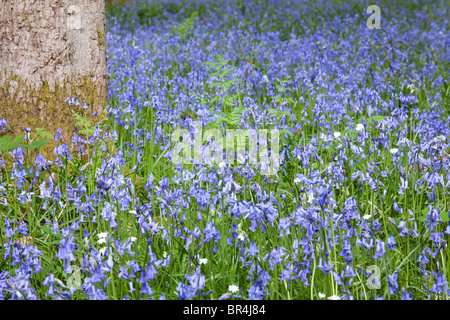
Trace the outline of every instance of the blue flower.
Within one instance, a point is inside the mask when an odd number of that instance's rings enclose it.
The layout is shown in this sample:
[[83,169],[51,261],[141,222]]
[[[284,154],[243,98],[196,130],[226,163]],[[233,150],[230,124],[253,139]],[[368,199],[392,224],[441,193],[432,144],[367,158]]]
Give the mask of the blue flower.
[[399,288],[398,283],[398,270],[397,270],[391,275],[387,275],[387,279],[389,286],[389,293],[392,295],[398,292]]
[[390,250],[391,250],[395,249],[395,245],[396,243],[395,238],[391,235],[389,235],[387,243],[389,251]]
[[382,241],[378,239],[376,239],[376,252],[374,256],[372,257],[375,259],[377,259],[383,256],[384,256],[385,252],[385,243]]
[[6,126],[7,124],[5,119],[3,117],[1,120],[0,118],[0,122],[1,130],[6,130]]
[[333,265],[329,265],[326,261],[324,262],[321,256],[319,259],[319,263],[317,267],[318,267],[323,273],[328,274],[333,270]]
[[73,159],[69,151],[67,144],[64,143],[64,144],[58,146],[54,148],[54,154],[57,155],[65,157],[69,160]]
[[213,222],[208,222],[203,232],[205,237],[203,242],[207,242],[213,239],[216,243],[221,237],[221,236],[219,232],[212,223]]

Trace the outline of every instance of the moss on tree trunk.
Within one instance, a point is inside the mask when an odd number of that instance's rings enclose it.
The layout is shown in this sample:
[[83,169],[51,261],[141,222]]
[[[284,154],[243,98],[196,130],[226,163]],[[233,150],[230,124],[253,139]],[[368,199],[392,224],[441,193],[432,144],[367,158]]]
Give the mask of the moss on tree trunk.
[[[104,119],[104,112],[106,105],[108,78],[106,63],[105,11],[104,0],[42,0],[36,1],[0,0],[0,119],[4,118],[7,123],[8,135],[13,136],[25,134],[23,127],[29,127],[34,134],[37,127],[54,134],[58,128],[62,130],[63,142],[70,146],[76,122],[71,112],[72,108],[80,114],[85,114],[90,121],[96,123]],[[53,150],[57,143],[53,142],[41,149],[41,153],[50,160],[54,160]],[[80,106],[70,105],[65,100],[70,96],[76,96],[80,102]],[[83,100],[89,108],[83,110]],[[92,112],[97,112],[98,116],[93,116]]]

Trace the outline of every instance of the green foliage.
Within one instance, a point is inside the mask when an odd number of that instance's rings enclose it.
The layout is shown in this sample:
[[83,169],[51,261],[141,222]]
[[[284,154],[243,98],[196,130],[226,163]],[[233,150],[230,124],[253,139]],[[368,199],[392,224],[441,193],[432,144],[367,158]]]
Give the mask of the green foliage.
[[215,57],[215,61],[209,62],[211,61],[204,62],[203,64],[210,68],[214,69],[215,71],[209,75],[212,77],[218,77],[220,81],[213,83],[212,86],[219,86],[224,88],[228,90],[231,86],[232,81],[233,82],[239,81],[243,81],[239,79],[232,79],[231,83],[224,81],[224,80],[235,68],[236,67],[226,68],[224,67],[232,60],[225,60],[223,56],[221,55],[216,55]]
[[53,135],[50,133],[39,128],[36,128],[37,136],[41,136],[42,138],[38,140],[28,139],[29,143],[25,143],[25,135],[20,135],[14,138],[14,141],[11,136],[7,135],[3,136],[0,140],[0,152],[8,152],[13,150],[20,146],[25,149],[28,149],[34,151],[38,150],[48,144],[50,142],[44,137],[48,137],[53,140]]
[[223,113],[217,112],[215,113],[219,115],[219,117],[213,122],[209,123],[206,127],[206,129],[213,128],[218,128],[223,121],[227,124],[227,128],[233,129],[237,128],[237,126],[241,118],[242,113],[246,111],[250,111],[250,109],[241,107],[238,108],[234,108],[232,112],[227,115]]
[[49,141],[45,139],[40,139],[36,141],[34,141],[29,145],[25,145],[22,147],[32,150],[37,150],[43,147],[49,143]]
[[179,34],[182,41],[184,41],[184,39],[189,30],[192,28],[194,20],[198,15],[198,13],[199,12],[195,11],[194,12],[193,11],[188,19],[187,19],[182,23],[173,29],[172,33],[176,33],[175,32]]
[[92,121],[88,121],[86,117],[76,112],[77,111],[72,110],[72,113],[77,122],[76,121],[76,126],[84,129],[79,130],[79,133],[82,134],[89,136],[93,135],[95,131],[97,124],[92,125]]
[[382,116],[374,116],[368,120],[370,121],[368,122],[372,123],[374,121],[381,121],[386,117]]
[[[236,68],[234,67],[226,68],[230,60],[225,60],[222,55],[215,56],[215,61],[209,62],[205,62],[204,64],[214,70],[210,75],[210,77],[215,77],[219,79],[208,86],[209,89],[218,88],[216,92],[221,90],[223,95],[213,97],[209,102],[213,105],[209,108],[210,113],[220,115],[217,119],[206,126],[206,129],[215,128],[219,128],[222,123],[226,123],[228,128],[233,129],[237,127],[243,113],[247,111],[251,112],[251,110],[242,106],[241,95],[239,94],[229,94],[229,91],[233,84],[238,82],[242,82],[242,80],[237,78],[227,80],[228,75]],[[286,95],[286,91],[291,91],[293,89],[281,86],[284,84],[291,83],[290,78],[286,78],[281,80],[276,86],[279,94],[273,99],[280,105],[284,103],[284,102],[295,103],[292,97]],[[268,111],[271,116],[276,117],[277,121],[284,116],[291,117],[294,115],[286,111],[281,111],[271,107]],[[225,110],[228,108],[232,110],[228,113],[223,111],[216,112],[214,103],[220,101]],[[284,129],[279,132],[292,137],[293,133]],[[206,99],[201,99],[204,104]],[[236,99],[238,102],[238,106],[236,106]]]
[[[289,77],[279,81],[279,83],[275,85],[277,89],[278,93],[273,99],[279,106],[283,105],[285,103],[289,103],[293,105],[296,103],[292,97],[287,95],[288,91],[294,92],[291,88],[282,86],[285,84],[292,84],[292,80],[291,82]],[[293,117],[295,121],[294,115],[287,111],[283,111],[273,108],[269,108],[268,112],[272,117],[276,117],[278,122],[284,115],[289,118]],[[286,134],[292,137],[293,133],[284,129],[279,131],[282,134]]]
[[[222,91],[222,96],[217,95],[209,101],[212,105],[209,109],[209,113],[220,115],[213,123],[208,124],[206,128],[218,128],[223,121],[228,125],[228,128],[235,128],[239,122],[242,114],[246,111],[251,111],[250,109],[242,107],[241,97],[240,94],[229,94],[230,89],[234,83],[242,82],[242,79],[231,79],[227,80],[228,75],[235,69],[235,67],[225,68],[230,60],[225,60],[222,55],[215,56],[215,61],[203,63],[214,71],[210,75],[210,77],[216,77],[218,80],[208,85],[208,89],[218,88],[215,93]],[[215,104],[220,101],[225,109],[231,109],[231,112],[215,111]],[[236,105],[236,99],[238,102],[238,108]],[[201,102],[205,103],[204,98]]]
[[14,140],[8,135],[4,136],[5,137],[0,138],[0,152],[7,152],[16,149],[22,142],[25,136],[26,135],[21,135],[16,137]]
[[[130,239],[132,243],[129,253],[113,255],[114,264],[105,275],[105,283],[96,283],[110,299],[153,299],[164,293],[167,299],[179,299],[177,284],[186,279],[186,273],[201,267],[205,288],[210,294],[192,299],[245,299],[254,281],[249,276],[254,268],[242,262],[242,244],[254,243],[260,252],[253,260],[271,277],[264,289],[270,299],[329,299],[347,292],[356,299],[400,299],[401,292],[391,294],[389,277],[398,270],[398,287],[414,292],[414,298],[435,298],[427,293],[433,284],[433,272],[440,272],[448,281],[449,255],[445,234],[440,244],[429,241],[430,229],[425,219],[430,218],[431,208],[440,207],[441,222],[436,225],[435,232],[443,234],[448,222],[448,198],[440,184],[433,188],[425,186],[424,175],[432,170],[445,177],[445,168],[415,167],[406,163],[411,146],[401,146],[402,157],[391,155],[389,149],[398,139],[399,126],[388,130],[390,110],[376,110],[382,115],[370,116],[363,109],[355,114],[349,102],[347,122],[334,121],[339,115],[331,111],[321,114],[314,108],[321,95],[333,90],[316,83],[313,88],[294,88],[288,77],[273,83],[274,96],[260,86],[253,96],[239,88],[240,79],[230,79],[233,69],[223,57],[217,55],[213,62],[207,63],[216,79],[206,86],[201,99],[215,119],[207,127],[238,129],[241,123],[262,130],[270,126],[288,128],[279,131],[281,144],[293,155],[284,157],[276,178],[264,177],[258,169],[249,179],[243,170],[233,170],[232,178],[241,188],[239,192],[231,192],[236,201],[256,205],[263,200],[260,195],[267,192],[278,214],[272,223],[262,223],[253,232],[249,215],[230,215],[232,203],[219,198],[225,180],[216,183],[197,178],[181,179],[169,156],[170,148],[165,139],[173,124],[164,113],[157,112],[157,108],[148,107],[135,114],[134,127],[146,135],[145,139],[119,124],[114,116],[107,120],[118,136],[107,135],[89,144],[87,158],[67,160],[63,166],[50,166],[38,172],[34,164],[22,166],[27,181],[21,190],[15,187],[22,179],[0,167],[0,216],[10,219],[15,229],[20,219],[28,225],[31,241],[41,253],[42,272],[35,272],[29,282],[40,299],[56,299],[70,286],[70,272],[65,272],[64,261],[55,257],[63,239],[62,230],[74,225],[79,216],[79,204],[72,199],[84,197],[88,201],[101,191],[102,199],[93,207],[98,217],[107,200],[114,209],[117,226],[113,227],[103,219],[86,219],[73,233],[75,245],[73,271],[82,266],[81,280],[91,276],[91,265],[86,267],[85,260],[93,244],[100,250],[108,250],[115,241]],[[307,239],[312,253],[307,286],[298,281],[282,280],[279,276],[297,263],[295,259],[283,259],[285,263],[272,265],[265,257],[278,248],[293,248],[293,240]],[[130,1],[136,8],[123,4],[124,17],[128,14],[133,22],[153,23],[166,13],[182,13],[185,20],[195,9],[207,21],[210,10],[205,14],[193,5],[170,2]],[[159,270],[148,284],[154,292],[151,298],[141,294],[141,283],[118,276],[134,255],[139,266],[146,266],[150,259],[167,259],[168,266]],[[341,285],[333,275],[345,273],[348,260],[342,253],[342,238],[352,226],[356,236],[363,235],[370,225],[379,227],[371,234],[378,247],[352,247],[351,266],[356,275]],[[299,33],[297,29],[308,28],[313,32],[323,24],[315,22],[294,23],[291,15],[279,17],[272,23],[264,23],[266,10],[260,10],[259,31],[271,28],[283,38],[289,39],[291,31]],[[30,150],[41,147],[53,135],[38,128],[32,136],[7,137],[0,133],[0,149],[11,150],[20,145]],[[318,222],[311,237],[305,235],[306,229],[292,223],[292,214],[299,206],[317,214]],[[206,241],[206,233],[185,242],[178,236],[178,230],[205,230],[207,223],[212,223],[222,236],[216,241]],[[118,94],[110,98],[109,105],[114,108],[127,107],[123,94],[131,80],[140,81],[137,76],[119,78],[123,85]],[[53,180],[62,196],[45,199],[39,187],[45,179]],[[95,126],[84,115],[73,112],[80,133],[93,134]],[[173,81],[179,69],[184,76],[195,67],[187,60],[180,66],[174,64],[163,74]],[[381,289],[369,289],[368,266],[380,266]],[[213,197],[204,208],[190,195],[194,187],[202,188]],[[269,7],[269,1],[237,0],[239,10],[251,18],[252,2],[265,4],[264,9]],[[320,187],[330,184],[329,209],[319,211]],[[240,58],[260,70],[269,69],[270,61],[263,63],[259,53],[250,53],[255,60]],[[134,98],[141,103],[159,92],[149,87],[145,90],[133,90]],[[153,229],[144,232],[136,211],[149,210],[148,221]],[[449,161],[440,149],[421,156],[433,162]],[[111,171],[104,165],[120,149],[124,160]],[[423,109],[430,108],[429,91],[425,88],[416,91]],[[6,257],[0,264],[0,271],[8,271],[12,277],[18,268]],[[41,283],[51,273],[55,280],[55,297],[48,294],[49,288]],[[99,175],[107,179],[127,179],[126,184],[118,183],[107,190]],[[248,109],[243,106],[244,93],[259,102],[259,107]],[[214,31],[223,30],[242,21],[229,17]],[[176,105],[175,90],[163,90],[170,106]],[[333,272],[322,272],[317,259],[325,257]],[[231,284],[238,284],[241,298],[229,297]],[[404,125],[409,129],[419,120],[411,112]],[[87,298],[85,290],[76,290],[70,297],[75,300]],[[128,194],[132,200],[125,209],[122,203],[117,194]],[[430,260],[425,269],[417,265],[421,253]],[[448,104],[449,86],[442,87],[444,108]],[[17,231],[11,238],[16,249],[23,238]],[[3,248],[8,248],[5,230],[4,225],[0,230]],[[409,187],[399,194],[400,178],[407,180]],[[107,243],[97,242],[99,233],[107,231]],[[196,117],[194,108],[182,107],[187,116]],[[178,201],[183,203],[183,210],[169,213]],[[297,178],[298,173],[315,180],[316,184]],[[383,256],[375,259],[379,244],[385,249]],[[153,186],[167,182],[167,188],[149,187],[150,175]],[[400,222],[410,231],[405,235],[400,235]],[[386,243],[392,234],[396,243],[392,249]],[[323,8],[298,12],[303,17]],[[187,171],[200,172],[192,164],[185,164]],[[249,146],[249,136],[235,141]],[[279,234],[290,219],[289,233]],[[338,91],[346,89],[344,83],[332,85]],[[381,146],[379,137],[389,138],[389,144]],[[344,10],[365,9],[359,5],[350,5]],[[246,30],[245,25],[253,21],[244,19],[239,28]],[[61,228],[56,232],[48,221],[57,223]],[[187,28],[181,39],[186,40],[192,29]],[[369,176],[377,183],[377,191],[369,183]],[[364,130],[354,129],[356,123],[364,123]],[[391,95],[381,93],[381,100],[387,101]],[[172,54],[183,48],[163,49]],[[412,142],[415,131],[405,132]],[[414,188],[418,181],[424,183],[419,191]],[[233,246],[226,235],[233,231]],[[404,212],[392,209],[394,201]],[[256,113],[265,122],[256,124]],[[169,195],[179,189],[178,199]],[[130,113],[124,113],[125,122],[130,120]],[[349,245],[354,245],[355,237],[349,237]],[[10,298],[13,292],[6,290],[6,298]],[[345,0],[335,0],[334,4],[343,4]],[[431,276],[423,282],[425,271]],[[436,298],[449,299],[445,293]],[[171,89],[171,85],[166,82],[161,85]],[[322,132],[331,137],[320,138]],[[134,38],[127,43],[135,46]],[[439,254],[429,254],[428,249]],[[130,290],[131,283],[137,290]]]
[[275,85],[277,89],[278,93],[274,98],[273,100],[280,104],[287,102],[294,104],[295,102],[291,96],[287,96],[286,92],[293,91],[291,88],[281,86],[284,84],[292,84],[292,80],[291,82],[289,77],[279,81],[279,84],[275,84]]
[[36,128],[36,130],[39,136],[41,136],[43,138],[47,137],[53,140],[54,139],[53,135],[49,132],[42,130],[44,129]]

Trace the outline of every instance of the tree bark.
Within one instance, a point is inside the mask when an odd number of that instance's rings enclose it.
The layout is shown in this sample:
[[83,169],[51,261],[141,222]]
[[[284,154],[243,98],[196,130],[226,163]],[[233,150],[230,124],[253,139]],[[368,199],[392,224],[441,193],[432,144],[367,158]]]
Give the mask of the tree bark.
[[[105,16],[105,0],[0,0],[0,119],[5,118],[11,136],[25,134],[24,127],[45,129],[54,135],[57,128],[62,130],[63,142],[70,144],[75,126],[75,121],[71,109],[83,114],[94,123],[103,120],[106,106],[108,79],[106,55]],[[81,102],[79,106],[69,105],[65,100],[70,96],[77,96]],[[43,153],[50,158],[55,144],[51,144]],[[89,108],[83,110],[83,100]],[[92,112],[97,112],[100,116],[93,116]]]

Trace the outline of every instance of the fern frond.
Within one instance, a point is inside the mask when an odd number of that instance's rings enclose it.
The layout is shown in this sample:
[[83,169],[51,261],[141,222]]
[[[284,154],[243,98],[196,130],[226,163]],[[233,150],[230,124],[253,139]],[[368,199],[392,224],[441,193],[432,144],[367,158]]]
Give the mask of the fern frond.
[[188,31],[192,28],[194,19],[198,16],[198,12],[196,11],[194,11],[187,20],[183,21],[185,22],[177,26],[177,27],[173,30],[179,34],[181,39],[184,40],[184,38]]

